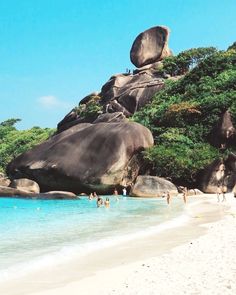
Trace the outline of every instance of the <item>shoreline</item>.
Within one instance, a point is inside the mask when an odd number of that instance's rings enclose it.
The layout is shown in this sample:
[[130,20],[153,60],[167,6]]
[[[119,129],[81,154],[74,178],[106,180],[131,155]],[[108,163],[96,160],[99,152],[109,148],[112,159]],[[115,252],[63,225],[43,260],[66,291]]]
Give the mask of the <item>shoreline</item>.
[[[24,294],[46,295],[57,294],[78,294],[78,290],[81,290],[82,294],[99,294],[104,291],[104,284],[108,289],[113,287],[108,284],[107,280],[113,284],[121,283],[125,278],[125,274],[134,271],[139,263],[145,264],[147,260],[159,258],[179,246],[184,245],[190,240],[194,240],[207,234],[207,229],[205,225],[213,222],[216,224],[220,222],[232,205],[229,201],[226,203],[216,203],[216,197],[212,195],[210,196],[194,196],[194,204],[187,204],[185,215],[189,215],[190,219],[186,224],[176,227],[172,227],[155,235],[151,234],[145,237],[133,239],[117,246],[115,248],[111,247],[103,249],[85,256],[73,262],[67,263],[63,263],[55,268],[52,267],[42,272],[36,272],[32,274],[14,281],[14,287],[10,284],[0,284],[0,290],[1,294],[17,295]],[[103,289],[98,291],[102,284]],[[116,293],[119,294],[132,294],[130,293]],[[232,203],[236,202],[232,197]],[[111,273],[116,274],[111,277]],[[169,237],[176,237],[174,239]]]

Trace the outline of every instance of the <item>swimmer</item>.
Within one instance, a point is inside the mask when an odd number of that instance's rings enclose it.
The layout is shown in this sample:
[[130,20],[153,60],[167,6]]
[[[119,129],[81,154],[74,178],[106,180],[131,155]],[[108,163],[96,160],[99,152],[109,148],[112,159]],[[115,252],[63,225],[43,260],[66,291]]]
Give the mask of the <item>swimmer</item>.
[[115,194],[116,200],[117,201],[119,201],[118,192],[116,188],[115,187],[113,194],[114,196]]
[[91,192],[88,198],[90,200],[92,200],[94,196],[93,195]]
[[114,195],[118,195],[118,192],[116,188],[115,187],[113,194]]
[[103,205],[103,201],[102,197],[97,197],[97,207],[101,207]]
[[105,202],[104,203],[105,207],[108,208],[110,207],[110,202],[109,198],[106,198]]

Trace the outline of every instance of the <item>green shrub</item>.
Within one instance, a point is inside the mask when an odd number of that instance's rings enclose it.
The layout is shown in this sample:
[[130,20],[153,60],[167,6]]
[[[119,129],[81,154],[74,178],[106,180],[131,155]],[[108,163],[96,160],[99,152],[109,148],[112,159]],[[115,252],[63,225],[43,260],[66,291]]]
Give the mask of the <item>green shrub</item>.
[[195,180],[197,173],[212,162],[212,160],[220,157],[219,151],[215,148],[206,143],[191,144],[191,140],[187,140],[187,145],[185,141],[181,143],[174,142],[169,144],[165,143],[160,144],[153,147],[143,152],[144,154],[144,158],[152,168],[153,174],[163,177],[167,177],[177,184],[182,184],[191,185]]

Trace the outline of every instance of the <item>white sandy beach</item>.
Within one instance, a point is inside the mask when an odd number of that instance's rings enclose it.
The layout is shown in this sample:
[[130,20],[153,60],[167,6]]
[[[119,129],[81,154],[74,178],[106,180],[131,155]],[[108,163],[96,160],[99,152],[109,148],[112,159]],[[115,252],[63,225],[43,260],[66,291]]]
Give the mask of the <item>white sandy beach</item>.
[[0,285],[0,294],[9,295],[31,294],[36,295],[73,295],[77,294],[88,295],[132,294],[149,295],[153,294],[157,295],[178,294],[236,294],[236,200],[228,193],[227,202],[217,203],[216,196],[193,197],[197,199],[194,206],[186,205],[186,214],[189,218],[189,222],[184,225],[168,229],[156,235],[152,235],[125,243],[113,248],[108,248],[83,258],[79,261],[74,261],[69,264],[63,264],[56,268],[47,269],[42,272],[29,275],[8,284]]

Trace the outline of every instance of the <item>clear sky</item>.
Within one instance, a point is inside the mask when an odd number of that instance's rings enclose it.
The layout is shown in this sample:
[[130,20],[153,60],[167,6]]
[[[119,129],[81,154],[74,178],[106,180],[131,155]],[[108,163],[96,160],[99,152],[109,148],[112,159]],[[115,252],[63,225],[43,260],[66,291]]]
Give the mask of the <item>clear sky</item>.
[[46,127],[54,127],[86,95],[94,91],[99,91],[102,85],[115,73],[124,72],[126,68],[134,69],[129,60],[129,51],[136,36],[143,31],[155,25],[167,25],[171,30],[169,45],[175,54],[189,48],[204,46],[214,46],[220,49],[225,49],[236,40],[236,0],[111,0],[0,0],[0,122],[10,118],[19,118],[23,121],[17,125],[21,130],[35,126]]

